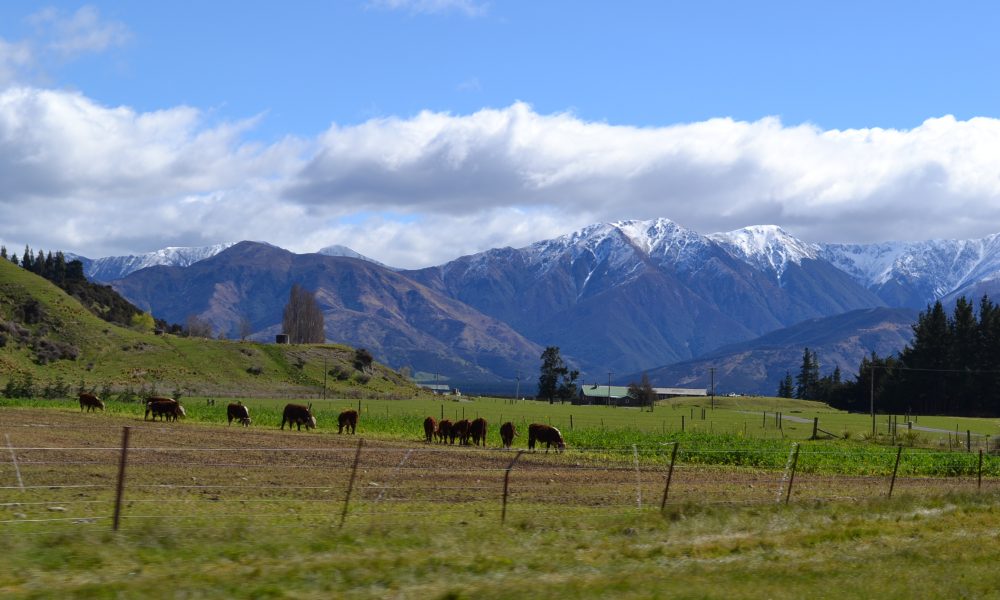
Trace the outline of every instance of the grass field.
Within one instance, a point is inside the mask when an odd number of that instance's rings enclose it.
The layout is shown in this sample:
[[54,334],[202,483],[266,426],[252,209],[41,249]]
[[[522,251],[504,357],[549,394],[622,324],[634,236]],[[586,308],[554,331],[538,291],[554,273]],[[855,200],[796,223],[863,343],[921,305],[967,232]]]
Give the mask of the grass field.
[[[421,444],[410,434],[375,433],[374,406],[363,418],[365,440],[354,485],[349,480],[359,438],[330,433],[328,416],[318,432],[289,432],[258,423],[248,429],[193,418],[184,423],[143,423],[135,407],[113,407],[110,414],[80,414],[70,408],[5,407],[0,407],[0,441],[17,451],[17,473],[9,456],[0,465],[0,532],[5,568],[0,570],[0,598],[217,597],[278,598],[490,598],[530,597],[613,598],[991,597],[1000,583],[995,567],[1000,551],[1000,481],[989,477],[980,492],[971,478],[901,478],[890,501],[887,476],[801,474],[788,505],[775,500],[785,483],[781,469],[684,463],[677,468],[665,512],[659,510],[665,472],[661,464],[572,450],[564,454],[523,454],[509,476],[510,496],[505,525],[500,523],[503,480],[515,452]],[[123,425],[132,428],[120,532],[110,530]],[[342,512],[351,486],[349,512]]]

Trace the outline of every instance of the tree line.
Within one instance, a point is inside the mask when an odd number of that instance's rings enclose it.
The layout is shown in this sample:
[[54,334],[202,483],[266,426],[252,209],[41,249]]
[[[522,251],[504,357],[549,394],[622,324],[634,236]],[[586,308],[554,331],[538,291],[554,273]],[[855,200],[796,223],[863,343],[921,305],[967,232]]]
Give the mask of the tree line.
[[873,403],[877,412],[902,414],[906,413],[978,416],[1000,416],[1000,307],[984,295],[977,307],[964,296],[958,299],[950,316],[939,301],[920,314],[913,327],[913,340],[897,354],[881,357],[875,352],[863,358],[852,381],[843,380],[839,368],[829,375],[821,378],[816,353],[805,348],[802,362],[794,379],[789,371],[779,384],[778,395],[782,397],[819,400],[841,409],[864,412],[870,410]]

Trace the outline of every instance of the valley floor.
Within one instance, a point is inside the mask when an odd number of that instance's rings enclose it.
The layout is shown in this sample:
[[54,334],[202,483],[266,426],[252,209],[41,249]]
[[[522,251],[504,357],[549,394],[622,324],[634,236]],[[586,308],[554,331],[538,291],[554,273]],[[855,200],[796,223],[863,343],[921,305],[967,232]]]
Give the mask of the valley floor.
[[[2,598],[142,597],[351,598],[797,598],[996,597],[1000,588],[1000,499],[993,480],[979,493],[966,481],[932,491],[902,488],[891,501],[880,494],[843,500],[796,498],[787,505],[773,501],[780,475],[733,469],[713,470],[727,486],[753,475],[762,491],[759,501],[723,502],[708,488],[696,494],[680,493],[659,510],[662,469],[644,485],[636,485],[636,471],[571,454],[523,454],[511,474],[510,504],[501,524],[503,481],[516,452],[424,445],[366,438],[355,478],[350,477],[358,446],[358,437],[188,423],[149,423],[133,417],[81,414],[63,410],[0,407],[0,426],[8,455],[0,465],[0,539],[5,551],[0,587]],[[111,530],[123,424],[131,428],[120,531]]]

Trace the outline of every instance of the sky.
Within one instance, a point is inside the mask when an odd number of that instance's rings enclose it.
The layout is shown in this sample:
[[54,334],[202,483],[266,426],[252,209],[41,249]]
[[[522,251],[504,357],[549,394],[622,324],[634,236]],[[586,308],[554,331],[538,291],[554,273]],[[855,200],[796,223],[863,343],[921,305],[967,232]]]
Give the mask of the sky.
[[264,241],[300,253],[340,244],[391,266],[428,267],[493,247],[521,247],[599,222],[665,217],[703,234],[773,223],[808,243],[977,238],[1000,233],[1000,40],[1000,5],[987,2],[720,1],[530,2],[463,0],[399,0],[44,3],[10,0],[0,3],[0,245],[64,251],[94,258],[245,240]]

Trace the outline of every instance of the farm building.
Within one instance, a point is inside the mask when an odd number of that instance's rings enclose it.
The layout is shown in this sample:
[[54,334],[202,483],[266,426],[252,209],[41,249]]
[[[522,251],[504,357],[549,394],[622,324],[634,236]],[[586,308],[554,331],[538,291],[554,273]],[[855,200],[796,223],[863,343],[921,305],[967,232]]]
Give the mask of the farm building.
[[[419,387],[433,391],[436,395],[449,395],[453,393],[452,389],[449,385],[445,384],[427,384],[421,383]],[[456,396],[461,394],[455,390],[455,391]]]
[[[629,396],[629,388],[625,386],[611,386],[595,384],[585,384],[580,387],[578,396],[572,403],[577,404],[603,404],[617,406],[635,406],[635,400]],[[680,396],[707,396],[707,390],[703,389],[677,388],[652,388],[658,399],[662,399]]]

